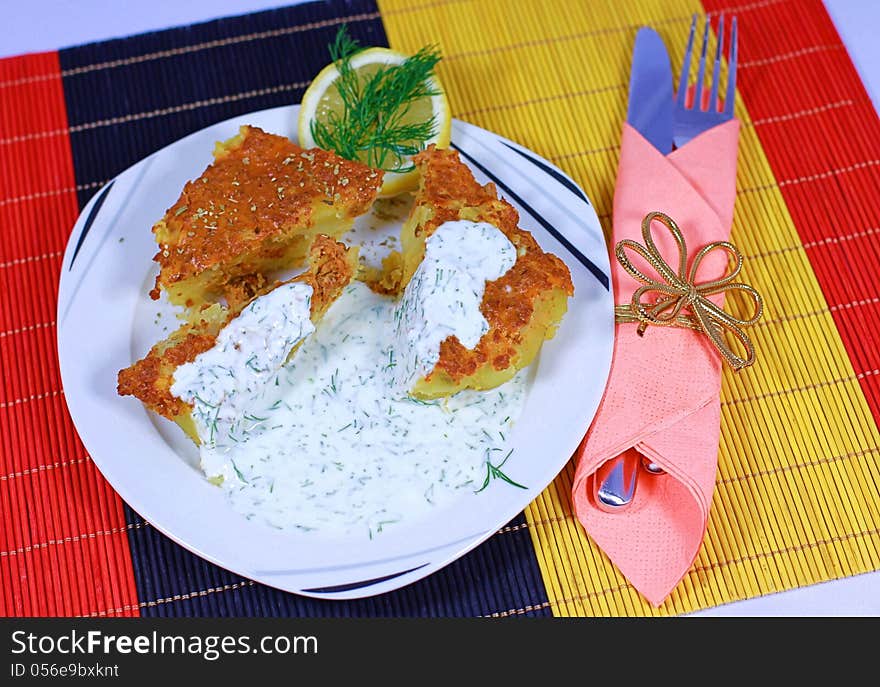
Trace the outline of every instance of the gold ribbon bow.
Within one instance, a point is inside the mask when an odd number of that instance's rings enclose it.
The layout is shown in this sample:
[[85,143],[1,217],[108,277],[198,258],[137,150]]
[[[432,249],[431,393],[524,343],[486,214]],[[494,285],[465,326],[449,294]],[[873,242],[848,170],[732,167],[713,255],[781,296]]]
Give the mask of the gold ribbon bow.
[[[617,323],[640,322],[637,333],[641,336],[649,325],[686,327],[705,334],[727,362],[737,371],[754,363],[755,351],[751,341],[741,327],[755,324],[763,312],[763,302],[759,293],[747,284],[732,282],[741,271],[743,259],[738,250],[726,240],[705,245],[693,258],[689,273],[687,269],[687,249],[683,234],[673,219],[661,212],[656,211],[648,214],[642,221],[642,234],[645,246],[626,238],[617,243],[614,254],[626,272],[644,285],[635,291],[629,304],[616,306],[615,313]],[[731,316],[707,297],[733,290],[744,292],[752,298],[755,307],[753,316],[746,320]],[[696,283],[696,274],[703,259],[711,252],[718,249],[723,250],[736,261],[734,268],[718,279],[702,283]],[[667,227],[677,243],[679,251],[678,273],[674,272],[657,249],[651,233],[651,225],[655,219]],[[639,255],[656,270],[665,283],[646,275],[633,265],[626,253],[626,249],[630,249]],[[740,356],[729,347],[724,337],[725,331],[733,335],[745,349],[745,357]],[[642,297],[651,293],[658,294],[651,302],[643,302]]]

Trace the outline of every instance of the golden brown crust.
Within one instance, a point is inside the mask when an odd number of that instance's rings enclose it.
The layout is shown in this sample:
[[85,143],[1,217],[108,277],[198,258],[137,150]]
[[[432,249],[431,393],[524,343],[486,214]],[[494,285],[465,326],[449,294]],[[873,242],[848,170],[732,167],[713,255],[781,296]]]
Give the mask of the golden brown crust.
[[[238,278],[257,273],[293,254],[303,255],[313,234],[309,232],[319,218],[328,218],[344,232],[352,219],[369,209],[382,183],[382,173],[357,162],[345,160],[330,152],[318,149],[304,150],[285,137],[266,133],[257,127],[243,126],[238,136],[216,147],[215,160],[200,177],[186,184],[178,200],[153,228],[159,248],[154,260],[160,264],[160,272],[150,296],[157,298],[161,289],[201,275],[207,281],[198,288],[208,287],[220,295],[229,284],[235,297]],[[296,247],[298,238],[306,243]],[[180,303],[199,306],[198,302]]]
[[290,281],[302,281],[312,286],[311,313],[313,321],[319,319],[330,305],[340,296],[343,290],[353,279],[357,270],[356,250],[322,235],[318,235],[312,244],[309,261],[310,270]]
[[199,319],[195,322],[184,325],[165,340],[152,347],[147,356],[119,372],[118,377],[117,393],[121,396],[132,395],[142,401],[146,407],[167,418],[171,419],[191,410],[191,406],[171,394],[170,389],[173,383],[173,374],[177,367],[193,360],[201,353],[208,350],[214,345],[217,335],[229,318],[225,317],[217,322]]
[[[184,325],[164,340],[154,345],[145,357],[118,373],[118,395],[134,395],[148,408],[171,420],[191,410],[191,406],[171,394],[174,372],[182,364],[193,361],[199,354],[211,348],[223,327],[253,299],[270,291],[283,282],[277,282],[261,289],[250,298],[228,309],[215,305],[203,308],[193,321]],[[310,305],[312,322],[317,322],[326,310],[341,294],[343,290],[351,281],[357,269],[356,251],[320,234],[314,240],[310,251],[308,271],[288,281],[308,283],[313,289]]]
[[414,158],[423,178],[412,213],[420,208],[427,219],[416,227],[416,235],[427,239],[443,222],[460,219],[490,223],[502,231],[517,249],[517,262],[500,278],[486,284],[481,310],[490,327],[474,350],[467,349],[453,335],[441,343],[439,359],[428,380],[439,371],[444,371],[454,382],[472,375],[482,366],[488,363],[496,370],[506,370],[518,356],[517,348],[522,342],[522,332],[531,320],[538,301],[554,290],[560,290],[570,297],[574,291],[568,266],[556,256],[543,251],[530,233],[518,227],[518,213],[509,203],[497,197],[494,184],[480,185],[474,178],[468,167],[461,162],[457,151],[430,147]]

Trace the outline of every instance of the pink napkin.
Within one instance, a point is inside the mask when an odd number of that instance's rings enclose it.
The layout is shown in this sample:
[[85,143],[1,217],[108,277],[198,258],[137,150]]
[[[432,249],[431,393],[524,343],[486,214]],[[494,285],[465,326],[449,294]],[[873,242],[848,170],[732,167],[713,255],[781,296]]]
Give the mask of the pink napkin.
[[[687,329],[649,326],[641,338],[635,324],[618,324],[609,383],[592,425],[578,450],[573,492],[574,511],[585,529],[639,592],[656,606],[661,604],[693,564],[705,533],[715,480],[720,426],[720,399],[721,357],[704,335]],[[641,222],[653,210],[663,211],[678,223],[691,255],[708,243],[728,239],[733,215],[739,122],[734,119],[702,134],[665,157],[629,125],[625,123],[614,203],[612,247],[624,237],[642,243]],[[654,476],[641,472],[632,504],[624,512],[606,513],[595,506],[588,477],[607,461],[633,449],[661,467],[667,474]],[[624,271],[612,254],[612,275],[616,304],[627,304],[640,284]],[[678,251],[669,231],[655,222],[653,236],[659,251],[674,270],[678,264]],[[721,250],[711,252],[702,263],[698,281],[720,276],[727,264]],[[657,274],[642,262],[633,262],[648,275]]]

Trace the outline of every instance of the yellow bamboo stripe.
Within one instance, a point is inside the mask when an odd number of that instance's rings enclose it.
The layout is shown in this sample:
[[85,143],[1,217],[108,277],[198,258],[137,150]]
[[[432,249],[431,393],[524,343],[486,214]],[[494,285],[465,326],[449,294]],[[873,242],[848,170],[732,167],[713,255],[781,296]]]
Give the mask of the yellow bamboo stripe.
[[[743,374],[724,374],[718,477],[706,539],[692,570],[659,610],[646,603],[587,536],[572,514],[570,491],[574,468],[571,462],[525,513],[548,595],[547,606],[557,615],[663,615],[676,614],[880,568],[880,436],[819,286],[744,105],[737,100],[737,114],[743,122],[737,183],[738,191],[732,241],[748,256],[743,277],[763,294],[766,306],[764,325],[750,330],[759,355],[757,364]],[[691,14],[703,12],[698,0],[516,0],[433,1],[379,0],[391,46],[410,52],[427,43],[437,43],[445,55],[440,71],[455,115],[526,145],[561,166],[588,192],[608,234],[633,39],[639,26],[648,24],[658,29],[670,50],[673,65],[680,64]],[[497,614],[513,615],[531,610],[511,608]],[[853,227],[853,233],[873,228]]]

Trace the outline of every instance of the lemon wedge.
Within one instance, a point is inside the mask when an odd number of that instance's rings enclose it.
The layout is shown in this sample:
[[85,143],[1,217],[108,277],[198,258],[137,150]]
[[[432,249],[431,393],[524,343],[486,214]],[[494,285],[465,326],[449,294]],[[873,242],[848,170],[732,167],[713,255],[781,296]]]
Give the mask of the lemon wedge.
[[[336,63],[331,63],[316,76],[303,96],[298,119],[299,145],[305,148],[318,147],[312,135],[312,122],[317,120],[326,124],[331,113],[341,116],[345,108],[336,86],[340,75]],[[428,90],[431,94],[407,103],[408,110],[400,120],[401,124],[425,122],[434,116],[434,134],[427,140],[405,142],[423,148],[432,143],[442,148],[449,146],[451,130],[451,116],[448,102],[441,84],[436,76],[431,76]],[[371,48],[360,51],[351,57],[351,68],[357,75],[362,84],[384,66],[402,64],[409,56],[386,48]],[[388,197],[416,189],[418,185],[418,171],[413,169],[405,172],[386,171],[379,196]],[[359,161],[369,164],[369,151],[364,151]],[[410,166],[409,159],[405,157],[401,159],[402,167]]]

